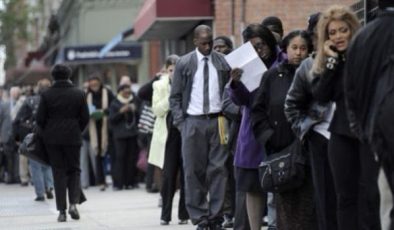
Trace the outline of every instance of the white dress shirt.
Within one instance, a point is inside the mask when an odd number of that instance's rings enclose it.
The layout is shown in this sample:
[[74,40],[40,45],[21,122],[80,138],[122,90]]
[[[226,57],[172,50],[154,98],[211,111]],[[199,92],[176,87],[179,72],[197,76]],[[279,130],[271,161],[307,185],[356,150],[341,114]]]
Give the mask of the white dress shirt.
[[208,57],[209,79],[209,103],[210,107],[209,112],[210,114],[217,113],[221,112],[221,99],[219,85],[219,81],[217,71],[214,65],[213,66],[211,55],[205,56],[196,49],[197,59],[197,69],[193,79],[192,87],[189,105],[187,110],[187,114],[192,115],[203,115],[204,87],[204,76],[203,72],[204,66],[204,57]]

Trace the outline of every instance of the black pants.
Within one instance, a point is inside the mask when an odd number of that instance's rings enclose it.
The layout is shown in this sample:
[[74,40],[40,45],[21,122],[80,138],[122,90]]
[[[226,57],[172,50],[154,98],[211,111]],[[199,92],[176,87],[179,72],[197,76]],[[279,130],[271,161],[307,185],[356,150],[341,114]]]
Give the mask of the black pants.
[[181,220],[185,220],[190,219],[185,205],[185,194],[184,187],[185,183],[183,167],[182,166],[183,164],[181,151],[182,145],[180,132],[173,126],[169,131],[166,145],[165,154],[164,165],[162,175],[162,181],[161,194],[163,205],[162,203],[162,208],[161,219],[167,221],[171,221],[172,206],[173,200],[174,195],[176,190],[177,178],[178,171],[180,171],[180,198],[178,208],[178,218]]
[[328,155],[328,139],[316,132],[311,131],[308,137],[308,145],[310,153],[311,166],[316,202],[316,209],[317,219],[319,230],[333,230],[337,229],[336,204],[336,197],[334,184],[331,169],[329,164]]
[[[379,108],[379,112],[376,119],[376,130],[379,134],[381,139],[380,147],[382,148],[379,153],[380,157],[381,164],[387,178],[389,186],[394,197],[394,144],[393,138],[394,136],[394,125],[393,121],[394,115],[394,93],[390,93],[392,94],[387,95],[384,101]],[[394,206],[390,213],[391,222],[389,230],[394,230]]]
[[110,157],[110,164],[111,168],[110,172],[113,183],[113,184],[117,184],[115,172],[114,168],[116,164],[116,151],[113,136],[110,134],[108,138],[108,153]]
[[53,173],[56,201],[57,210],[66,210],[67,206],[67,191],[68,189],[69,204],[78,204],[80,201],[81,190],[80,177],[81,170],[80,167],[80,146],[52,145],[47,145],[46,147],[48,152]]
[[337,217],[339,230],[377,230],[381,229],[380,222],[379,204],[380,200],[379,191],[377,181],[379,170],[379,166],[370,150],[369,146],[361,144],[357,139],[333,133],[332,132],[329,144],[329,157],[330,165],[332,170],[337,198]]
[[228,156],[228,158],[226,162],[226,166],[228,173],[228,179],[226,189],[225,200],[224,202],[223,213],[231,218],[234,217],[235,209],[235,195],[236,197],[235,191],[235,187],[234,168],[233,163],[234,159],[232,154],[229,151]]
[[18,183],[20,182],[19,173],[19,155],[17,152],[17,146],[14,142],[10,141],[4,145],[4,151],[5,155],[4,156],[6,177],[4,178],[6,183],[12,184],[13,183]]
[[117,184],[114,184],[115,187],[122,188],[125,186],[134,186],[138,184],[137,175],[137,168],[136,166],[138,158],[138,148],[137,141],[136,137],[128,137],[130,138],[115,139],[116,153],[115,167],[114,169]]
[[97,185],[101,185],[106,184],[105,179],[104,162],[105,157],[100,155],[101,154],[97,154],[96,157],[96,169],[97,167],[96,183]]

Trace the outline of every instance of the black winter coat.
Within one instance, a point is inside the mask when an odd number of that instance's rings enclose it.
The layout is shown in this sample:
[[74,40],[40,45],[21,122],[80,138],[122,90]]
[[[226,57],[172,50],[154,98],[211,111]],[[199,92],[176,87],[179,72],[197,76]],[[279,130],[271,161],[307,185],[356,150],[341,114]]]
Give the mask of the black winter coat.
[[257,93],[252,109],[251,118],[253,130],[257,140],[264,146],[269,154],[278,152],[291,144],[294,140],[295,136],[291,128],[291,124],[287,120],[284,113],[284,105],[286,96],[294,77],[296,67],[290,64],[282,63],[278,67],[268,70],[264,75]]
[[134,104],[135,108],[135,111],[131,112],[124,113],[120,113],[119,110],[125,105],[117,99],[113,100],[109,108],[109,120],[111,125],[114,138],[119,139],[132,137],[138,135],[138,127],[139,111],[140,105],[139,101],[133,93],[133,98],[130,104]]
[[[362,140],[368,139],[374,146],[382,141],[375,138],[380,138],[375,126],[378,116],[381,111],[381,104],[387,97],[394,87],[392,79],[394,64],[394,11],[382,11],[376,19],[367,24],[364,28],[359,31],[349,47],[347,54],[347,60],[345,70],[345,96],[349,120],[352,131]],[[389,125],[393,125],[392,120],[381,121]]]
[[81,145],[82,138],[81,137],[81,132],[83,131],[89,120],[89,115],[87,103],[85,97],[85,93],[77,88],[69,81],[56,81],[51,88],[44,92],[41,96],[40,104],[38,108],[36,120],[38,125],[42,130],[44,143],[52,145]]

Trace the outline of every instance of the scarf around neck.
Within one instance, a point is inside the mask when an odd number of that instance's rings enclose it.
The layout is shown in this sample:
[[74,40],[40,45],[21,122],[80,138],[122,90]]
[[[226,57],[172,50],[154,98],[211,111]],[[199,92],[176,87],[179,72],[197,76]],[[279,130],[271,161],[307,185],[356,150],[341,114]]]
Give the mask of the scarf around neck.
[[[104,156],[106,152],[108,144],[108,121],[107,116],[104,115],[102,119],[102,124],[100,132],[101,132],[101,144],[99,147],[98,142],[98,131],[96,125],[96,120],[92,118],[90,118],[89,123],[89,130],[90,144],[96,154],[98,154],[102,156]],[[101,110],[105,111],[106,110],[108,109],[108,92],[106,88],[102,88],[101,98],[102,100],[102,106]],[[89,92],[87,98],[87,102],[89,106],[94,104],[93,103],[93,96],[92,92]]]

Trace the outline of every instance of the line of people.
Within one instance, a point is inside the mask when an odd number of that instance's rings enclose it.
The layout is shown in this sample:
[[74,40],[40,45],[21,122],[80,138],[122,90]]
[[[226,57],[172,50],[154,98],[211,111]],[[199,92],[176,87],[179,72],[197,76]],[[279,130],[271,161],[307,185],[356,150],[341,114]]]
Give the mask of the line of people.
[[[244,42],[250,42],[258,55],[268,69],[264,74],[259,87],[251,93],[241,81],[243,69],[229,67],[223,56],[231,52],[233,47],[230,39],[224,36],[213,39],[212,29],[205,25],[198,26],[194,31],[195,50],[179,58],[172,76],[172,70],[153,84],[153,107],[160,105],[162,110],[154,110],[157,117],[152,137],[159,136],[160,153],[151,152],[150,161],[159,167],[174,172],[175,167],[167,163],[170,155],[174,165],[179,156],[171,155],[181,149],[183,165],[184,195],[181,191],[181,206],[184,198],[187,212],[193,224],[199,229],[220,229],[231,226],[235,229],[260,229],[267,218],[268,229],[381,229],[378,180],[379,169],[382,162],[377,160],[369,143],[359,139],[357,134],[352,132],[348,117],[344,83],[348,48],[361,26],[356,16],[349,8],[342,6],[331,6],[325,12],[310,15],[307,31],[298,30],[292,31],[283,37],[282,25],[277,17],[269,17],[260,24],[249,24],[242,33]],[[301,186],[290,191],[265,194],[260,185],[259,166],[266,158],[292,145],[297,139],[302,143],[306,159],[305,178]],[[173,137],[164,133],[175,130],[173,124],[180,132],[182,141],[174,151]],[[381,0],[380,7],[387,17],[390,3]],[[166,225],[171,220],[162,215],[161,224]],[[164,179],[164,188],[169,183]],[[160,131],[164,125],[166,132]],[[172,192],[168,201],[172,202]],[[169,90],[169,106],[167,99]],[[223,121],[229,122],[227,127]]]
[[[146,189],[152,193],[160,190],[161,208],[160,225],[169,225],[171,221],[174,193],[180,188],[178,224],[187,224],[189,220],[200,230],[216,230],[226,228],[259,230],[265,224],[269,230],[316,230],[382,229],[379,209],[380,195],[377,180],[381,164],[392,187],[390,126],[385,126],[391,115],[390,101],[384,98],[391,93],[389,76],[392,72],[392,35],[387,33],[384,41],[387,48],[369,52],[367,57],[361,55],[367,39],[373,39],[372,28],[383,30],[379,23],[392,25],[394,3],[387,0],[380,0],[379,5],[382,12],[376,21],[359,33],[360,24],[355,14],[345,6],[331,6],[324,12],[310,15],[307,30],[294,30],[285,35],[279,17],[266,17],[262,23],[248,24],[242,32],[243,43],[250,43],[267,69],[256,89],[251,92],[242,81],[244,71],[239,68],[231,68],[224,57],[233,51],[232,40],[225,36],[213,37],[212,29],[206,25],[198,25],[193,33],[195,49],[180,57],[176,55],[168,56],[160,73],[134,94],[129,77],[122,77],[115,96],[103,83],[98,73],[92,74],[86,83],[84,93],[70,82],[71,69],[63,65],[56,65],[51,72],[55,83],[50,87],[50,81],[41,80],[37,86],[37,94],[21,101],[17,112],[17,93],[11,90],[11,100],[1,103],[0,118],[0,143],[9,153],[9,143],[18,143],[37,125],[42,131],[52,168],[30,161],[30,170],[38,201],[53,198],[52,191],[54,186],[60,222],[66,221],[67,191],[69,198],[69,213],[73,219],[80,219],[76,205],[86,200],[80,190],[96,183],[103,192],[107,188],[106,175],[111,172],[114,191],[139,187],[138,167],[146,170]],[[260,182],[259,167],[268,158],[292,145],[297,141],[301,142],[306,160],[304,182],[295,189],[282,192],[264,192]],[[367,64],[357,68],[357,63],[376,57],[381,61],[369,69]],[[7,160],[0,163],[14,166],[16,158],[6,154]],[[14,167],[5,167],[7,174],[15,178]],[[379,71],[383,72],[382,81],[375,81],[373,77]],[[382,90],[368,91],[370,86],[387,87]],[[25,166],[27,161],[20,156],[18,161]],[[20,181],[25,182],[22,170]],[[143,162],[147,157],[149,164]],[[379,110],[381,104],[385,110]]]

